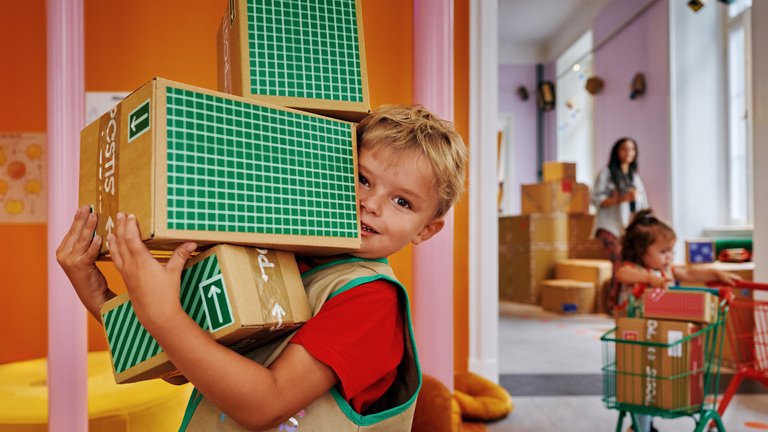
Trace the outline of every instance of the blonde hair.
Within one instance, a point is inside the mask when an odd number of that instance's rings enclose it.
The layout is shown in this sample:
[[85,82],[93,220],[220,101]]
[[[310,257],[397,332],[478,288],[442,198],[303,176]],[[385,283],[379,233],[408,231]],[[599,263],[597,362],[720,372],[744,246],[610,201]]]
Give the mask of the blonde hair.
[[438,186],[439,198],[435,217],[442,217],[455,204],[464,188],[465,171],[467,152],[461,136],[457,133],[452,123],[439,118],[420,105],[407,106],[395,105],[384,105],[374,110],[357,125],[358,147],[375,148],[382,146],[397,151],[407,150],[416,151],[428,159],[434,174],[434,184]]

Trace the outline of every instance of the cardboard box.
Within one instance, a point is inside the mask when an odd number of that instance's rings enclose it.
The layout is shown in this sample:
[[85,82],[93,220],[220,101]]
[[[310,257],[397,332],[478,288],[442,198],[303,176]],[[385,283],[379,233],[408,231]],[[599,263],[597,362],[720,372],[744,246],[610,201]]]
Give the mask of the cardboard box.
[[686,240],[685,244],[686,254],[686,263],[711,263],[716,260],[715,243],[713,239],[700,239],[696,240]]
[[577,259],[595,259],[606,260],[609,258],[608,254],[603,245],[601,240],[597,239],[591,239],[575,244],[569,244],[568,249],[568,258]]
[[648,318],[665,319],[706,323],[715,323],[718,317],[719,298],[706,292],[697,291],[675,290],[649,289],[644,292],[642,299],[644,317]]
[[543,182],[565,180],[576,181],[576,164],[571,162],[545,161],[543,164]]
[[563,180],[532,184],[526,184],[522,185],[522,214],[549,213],[563,212],[566,213],[589,213],[589,188],[587,185],[570,180]]
[[615,350],[616,360],[616,402],[635,405],[652,406],[656,404],[658,393],[657,385],[658,365],[658,347],[650,345],[644,345],[629,343],[621,341],[642,342],[654,342],[657,337],[657,329],[658,323],[654,320],[648,320],[637,318],[619,317],[617,321]]
[[534,214],[530,215],[505,217],[499,218],[499,294],[501,300],[532,304],[539,304],[539,290],[541,281],[553,278],[554,266],[557,260],[567,258],[567,216],[563,214]]
[[704,389],[703,377],[705,337],[699,336],[684,340],[689,336],[699,331],[702,326],[688,322],[659,320],[658,332],[659,342],[667,346],[661,350],[658,385],[659,395],[657,407],[668,410],[695,411],[703,401]]
[[332,5],[317,1],[279,3],[230,0],[222,18],[218,33],[218,89],[224,92],[352,121],[358,121],[370,111],[370,104],[361,5],[361,0],[336,1]]
[[613,271],[613,266],[611,262],[607,260],[583,259],[566,259],[557,262],[555,268],[555,279],[568,279],[591,283],[594,287],[594,302],[593,309],[598,312],[605,312],[605,306],[602,301],[604,291],[608,289],[612,279]]
[[[240,352],[248,351],[298,327],[312,316],[297,265],[293,253],[230,245],[217,245],[189,260],[183,271],[180,292],[182,306],[189,315],[218,342]],[[161,348],[141,325],[135,315],[127,293],[108,301],[102,308],[101,314],[108,343],[116,382],[124,383],[171,376],[177,371]]]
[[568,214],[568,239],[569,247],[575,245],[591,240],[594,224],[595,216],[587,213],[581,214]]
[[696,410],[703,400],[704,388],[702,369],[704,365],[704,338],[700,337],[683,340],[700,330],[701,326],[688,322],[622,317],[617,320],[616,338],[625,341],[649,342],[651,344],[642,345],[623,342],[616,342],[616,394],[618,402],[674,410],[690,411]]
[[595,288],[593,283],[581,281],[565,279],[543,280],[540,287],[541,297],[541,305],[543,309],[553,312],[571,314],[581,314],[590,313],[593,311],[595,300]]
[[[193,240],[203,244],[233,243],[308,253],[337,253],[356,249],[360,246],[359,223],[355,188],[357,183],[356,132],[354,124],[275,106],[156,78],[132,93],[111,110],[81,131],[79,203],[92,205],[100,217],[97,232],[104,237],[112,229],[117,211],[136,214],[143,240],[150,249],[171,250],[184,241]],[[106,241],[101,252],[107,252]]]

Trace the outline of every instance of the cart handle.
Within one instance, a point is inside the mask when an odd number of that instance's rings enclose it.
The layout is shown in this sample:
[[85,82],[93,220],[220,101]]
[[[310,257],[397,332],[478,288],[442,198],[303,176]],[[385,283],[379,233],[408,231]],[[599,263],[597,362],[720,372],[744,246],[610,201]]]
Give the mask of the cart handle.
[[[734,282],[733,287],[747,289],[751,290],[768,291],[768,284],[742,280],[738,280]],[[723,285],[722,283],[716,280],[707,282],[707,286],[712,287],[727,287],[727,285]]]
[[[692,287],[680,286],[676,280],[675,285],[668,287],[672,291],[688,291],[707,292],[716,296],[729,302],[733,299],[732,287],[719,285],[711,285],[707,282],[708,287]],[[632,293],[633,296],[638,299],[642,296],[646,288],[648,288],[647,284],[639,283],[634,286]],[[768,285],[765,285],[765,289],[768,290]]]

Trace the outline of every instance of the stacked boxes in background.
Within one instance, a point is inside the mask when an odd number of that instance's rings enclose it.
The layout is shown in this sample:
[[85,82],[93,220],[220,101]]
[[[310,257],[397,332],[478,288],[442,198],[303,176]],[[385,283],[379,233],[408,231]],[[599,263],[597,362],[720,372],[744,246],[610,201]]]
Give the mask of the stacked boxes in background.
[[[564,162],[545,162],[543,168],[543,183],[521,186],[522,216],[499,217],[500,300],[537,304],[541,304],[540,288],[544,281],[553,278],[556,262],[570,258],[597,259],[604,257],[603,248],[599,241],[591,238],[595,216],[589,214],[589,187],[576,181],[576,164]],[[555,306],[556,298],[594,299],[600,288],[593,287],[591,295],[586,295],[578,290],[565,291],[561,282],[545,288],[553,295],[548,297],[548,307],[563,312],[572,312],[573,306]],[[587,288],[578,282],[594,282],[590,280],[564,277],[574,280],[581,291]],[[579,312],[593,312],[593,300],[589,306],[574,308]]]
[[[182,272],[180,292],[182,307],[199,326],[210,333],[215,340],[239,352],[246,352],[300,326],[312,316],[297,265],[292,253],[224,244],[219,244],[190,259]],[[113,363],[116,383],[124,383],[170,376],[177,371],[157,343],[141,325],[135,315],[128,294],[123,294],[105,303],[101,313]]]
[[602,313],[606,312],[602,300],[605,290],[609,289],[613,273],[613,267],[611,262],[607,260],[597,259],[566,259],[557,262],[555,268],[555,278],[560,279],[573,280],[592,283],[594,291],[594,304],[586,312],[594,311]]
[[[218,58],[219,92],[157,78],[137,90],[81,132],[80,203],[92,205],[99,218],[98,233],[105,237],[113,228],[117,211],[136,214],[143,242],[158,256],[191,239],[205,246],[217,245],[189,261],[185,275],[205,264],[207,272],[219,268],[220,275],[199,282],[217,281],[206,293],[200,284],[182,289],[182,300],[189,314],[219,342],[239,351],[250,349],[277,336],[281,330],[297,327],[310,316],[292,252],[281,252],[273,259],[259,249],[224,244],[235,244],[311,254],[332,254],[356,250],[360,245],[356,187],[357,154],[355,122],[370,111],[360,0],[268,3],[249,0],[230,0],[217,34]],[[127,295],[109,301],[102,311],[118,383],[171,375],[174,368],[134,317]],[[213,323],[223,316],[224,299],[234,322],[219,330]],[[260,282],[265,262],[276,275],[265,285]],[[216,313],[199,307],[214,300]],[[100,258],[110,258],[105,244]]]
[[544,310],[560,313],[588,313],[593,310],[595,293],[595,288],[593,283],[568,279],[556,279],[554,280],[544,280],[540,285],[541,301],[541,305]]
[[500,298],[504,300],[538,305],[540,301],[539,291],[541,282],[551,277],[556,260],[567,258],[567,215],[562,214],[534,214],[499,218],[499,232],[500,236],[499,251],[499,280]]

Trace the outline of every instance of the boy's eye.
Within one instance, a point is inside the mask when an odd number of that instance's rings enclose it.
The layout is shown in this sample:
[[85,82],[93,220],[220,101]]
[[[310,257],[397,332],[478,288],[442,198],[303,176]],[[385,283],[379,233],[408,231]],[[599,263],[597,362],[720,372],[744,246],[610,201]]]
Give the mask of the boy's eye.
[[397,205],[406,208],[411,208],[411,206],[409,202],[405,199],[401,197],[399,197],[394,200]]
[[364,186],[368,186],[369,182],[368,182],[367,178],[362,175],[359,175],[359,183]]

